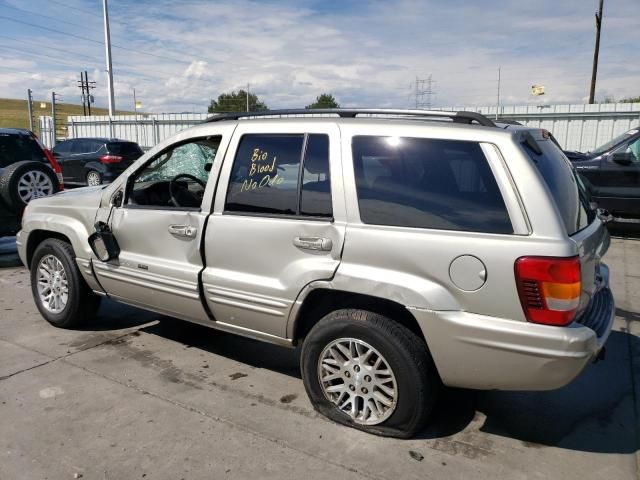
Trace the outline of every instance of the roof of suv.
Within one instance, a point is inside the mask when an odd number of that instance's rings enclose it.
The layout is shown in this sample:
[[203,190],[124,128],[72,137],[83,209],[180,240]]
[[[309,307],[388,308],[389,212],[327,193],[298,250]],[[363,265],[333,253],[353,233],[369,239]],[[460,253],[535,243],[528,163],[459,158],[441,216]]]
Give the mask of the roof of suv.
[[374,118],[386,120],[392,119],[415,120],[446,120],[453,123],[470,125],[474,123],[486,127],[497,127],[493,121],[480,113],[467,111],[454,111],[395,109],[285,109],[283,110],[271,110],[248,112],[238,112],[218,114],[207,118],[204,123],[260,118],[283,119],[299,118],[303,117],[310,118],[333,118],[337,117],[341,119],[350,118]]

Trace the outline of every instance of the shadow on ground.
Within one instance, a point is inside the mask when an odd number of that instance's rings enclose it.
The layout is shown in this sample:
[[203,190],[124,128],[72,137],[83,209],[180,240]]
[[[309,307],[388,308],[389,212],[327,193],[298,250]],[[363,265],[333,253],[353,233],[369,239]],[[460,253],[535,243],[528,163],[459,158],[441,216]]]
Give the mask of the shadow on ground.
[[207,327],[178,320],[167,317],[163,317],[158,323],[142,328],[142,332],[157,335],[183,344],[187,346],[225,357],[248,365],[271,370],[300,379],[299,362],[299,349],[290,349],[224,332],[211,329]]
[[[423,439],[439,439],[454,436],[464,431],[478,431],[518,440],[528,447],[534,448],[555,447],[587,452],[626,454],[638,451],[637,429],[632,378],[632,351],[636,356],[636,365],[639,360],[640,339],[628,333],[613,331],[608,340],[605,360],[589,365],[572,383],[558,390],[542,392],[475,391],[459,389],[444,389],[434,410],[431,422],[417,437]],[[122,329],[142,325],[141,332],[158,336],[204,352],[222,356],[258,368],[267,369],[299,379],[299,349],[289,349],[223,332],[115,303],[107,300],[102,305],[99,316],[87,329],[100,332]],[[618,309],[617,314],[628,322],[640,320],[640,313]]]
[[[631,453],[638,450],[631,378],[630,353],[632,348],[640,349],[640,341],[634,336],[620,332],[612,332],[607,344],[607,358],[595,364],[590,364],[578,378],[562,389],[546,392],[471,391],[458,389],[445,389],[435,409],[431,423],[418,437],[425,439],[435,439],[451,436],[463,431],[480,411],[486,418],[479,431],[516,439],[533,448],[549,446],[581,451],[604,453]],[[300,379],[298,349],[292,350],[222,332],[213,332],[206,327],[164,318],[159,323],[142,328],[144,332],[156,335],[208,352],[261,368],[265,368]],[[621,317],[628,313],[638,320],[639,316],[636,312],[620,312]]]

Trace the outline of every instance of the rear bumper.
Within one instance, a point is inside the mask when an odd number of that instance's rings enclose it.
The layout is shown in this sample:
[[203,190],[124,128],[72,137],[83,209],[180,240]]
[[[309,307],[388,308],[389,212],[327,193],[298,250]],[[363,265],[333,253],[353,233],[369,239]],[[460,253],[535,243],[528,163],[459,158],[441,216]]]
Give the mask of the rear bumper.
[[548,390],[561,387],[572,381],[599,352],[609,336],[615,315],[615,306],[611,292],[607,285],[597,293],[587,312],[577,321],[566,327],[547,326],[456,311],[438,312],[416,309],[410,309],[418,321],[426,339],[442,380],[446,385],[466,388],[512,390]]

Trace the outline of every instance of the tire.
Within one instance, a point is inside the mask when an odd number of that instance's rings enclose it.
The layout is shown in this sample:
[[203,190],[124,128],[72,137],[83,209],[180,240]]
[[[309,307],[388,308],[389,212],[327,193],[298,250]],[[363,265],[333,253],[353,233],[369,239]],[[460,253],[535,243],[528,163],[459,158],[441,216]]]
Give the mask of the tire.
[[[315,409],[335,422],[378,435],[403,438],[410,438],[423,427],[435,403],[441,384],[434,364],[425,342],[407,328],[384,316],[369,311],[348,309],[335,311],[325,316],[311,329],[304,342],[301,355],[301,370],[306,391]],[[339,408],[334,401],[344,403],[352,387],[354,393],[363,395],[355,402],[361,415],[352,416]],[[335,342],[343,340],[342,346],[358,356],[349,363],[345,363],[346,355],[329,353],[331,344],[334,352],[340,349]],[[382,359],[378,369],[379,375],[366,375],[376,361],[381,355]],[[375,415],[371,407],[367,418],[363,400],[366,396],[368,405],[372,404],[380,415]],[[324,382],[320,379],[321,371],[323,375],[334,373],[337,378]],[[323,384],[343,390],[325,394]],[[371,350],[367,361],[356,366],[366,355]],[[382,387],[392,391],[393,395],[383,393]],[[376,401],[382,396],[388,406]],[[317,367],[323,364],[322,371]],[[392,375],[383,372],[390,370]]]
[[102,184],[102,178],[101,174],[97,171],[93,170],[91,170],[87,173],[86,177],[86,181],[88,186],[96,186]]
[[[75,255],[70,244],[61,240],[49,238],[39,244],[35,251],[30,267],[31,286],[33,297],[37,307],[41,314],[48,322],[57,327],[70,329],[79,327],[96,314],[102,298],[94,294],[84,280],[75,262]],[[60,266],[65,275],[59,273],[57,277],[62,280],[52,286],[56,288],[60,287],[64,292],[64,279],[66,279],[67,294],[65,300],[64,295],[60,295],[63,301],[50,303],[43,300],[47,290],[42,291],[43,284],[38,281],[44,263],[44,271],[56,271]]]
[[15,212],[20,212],[28,203],[32,199],[52,194],[59,190],[59,183],[57,178],[53,171],[46,165],[42,163],[34,161],[17,162],[7,167],[0,178],[0,196],[9,209]]

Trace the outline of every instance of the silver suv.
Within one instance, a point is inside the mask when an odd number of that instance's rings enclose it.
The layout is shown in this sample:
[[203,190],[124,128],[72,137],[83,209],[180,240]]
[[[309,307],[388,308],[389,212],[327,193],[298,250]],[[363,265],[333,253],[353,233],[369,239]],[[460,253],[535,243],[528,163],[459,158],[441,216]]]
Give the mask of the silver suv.
[[614,301],[608,286],[608,268],[600,261],[609,246],[608,232],[592,209],[568,160],[544,130],[498,125],[476,113],[379,110],[324,110],[320,111],[280,111],[219,115],[180,133],[147,152],[110,185],[77,189],[30,202],[18,238],[20,257],[30,267],[33,296],[40,313],[53,325],[71,329],[91,317],[102,296],[193,322],[288,347],[301,346],[301,369],[305,387],[315,409],[337,422],[377,434],[408,438],[421,428],[430,413],[441,385],[480,389],[551,390],[569,383],[602,350],[614,319]]

